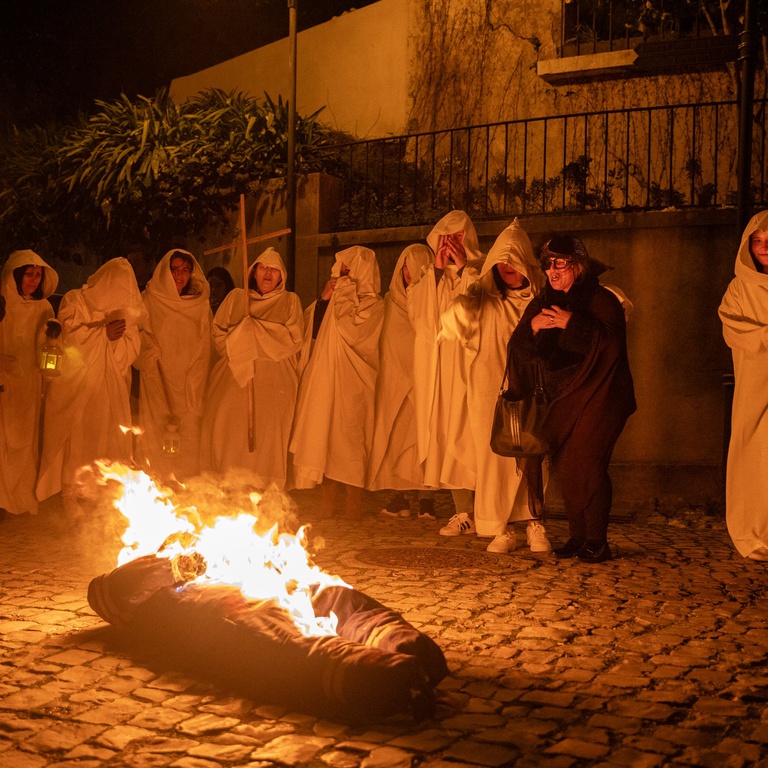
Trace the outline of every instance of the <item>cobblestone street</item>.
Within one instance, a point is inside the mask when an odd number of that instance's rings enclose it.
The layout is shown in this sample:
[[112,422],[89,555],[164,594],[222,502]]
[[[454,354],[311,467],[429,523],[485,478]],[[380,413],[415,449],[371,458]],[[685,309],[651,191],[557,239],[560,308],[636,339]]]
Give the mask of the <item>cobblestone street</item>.
[[[610,526],[614,560],[597,566],[530,553],[520,526],[516,552],[491,556],[476,536],[439,537],[439,521],[390,520],[377,514],[387,495],[366,493],[363,521],[317,520],[318,492],[295,493],[301,521],[312,523],[310,542],[317,563],[393,609],[438,642],[449,660],[450,674],[438,687],[437,716],[420,724],[405,715],[363,727],[333,722],[259,701],[248,701],[172,670],[153,670],[114,650],[107,627],[89,608],[86,597],[89,580],[115,566],[116,542],[98,525],[75,527],[66,523],[56,502],[45,505],[37,517],[11,517],[0,524],[0,767],[9,768],[124,766],[327,766],[331,768],[408,768],[412,766],[551,766],[768,766],[768,702],[766,565],[739,557],[731,545],[722,519],[701,513],[673,518],[646,511]],[[546,524],[553,544],[565,540],[566,522],[557,517]]]

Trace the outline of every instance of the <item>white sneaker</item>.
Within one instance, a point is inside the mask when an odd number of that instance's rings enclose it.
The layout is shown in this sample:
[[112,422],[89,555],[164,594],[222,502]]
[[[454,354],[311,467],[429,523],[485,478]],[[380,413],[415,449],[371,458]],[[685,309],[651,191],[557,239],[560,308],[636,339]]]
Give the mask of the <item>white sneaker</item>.
[[543,525],[535,521],[529,521],[526,532],[526,538],[532,552],[552,552],[552,546],[546,535],[545,529]]
[[506,554],[516,549],[517,542],[514,530],[510,530],[500,535],[497,535],[488,545],[486,551],[492,553]]
[[458,513],[451,517],[447,525],[439,529],[439,534],[443,536],[457,536],[463,534],[470,534],[475,533],[475,525],[473,520],[469,517],[468,513]]

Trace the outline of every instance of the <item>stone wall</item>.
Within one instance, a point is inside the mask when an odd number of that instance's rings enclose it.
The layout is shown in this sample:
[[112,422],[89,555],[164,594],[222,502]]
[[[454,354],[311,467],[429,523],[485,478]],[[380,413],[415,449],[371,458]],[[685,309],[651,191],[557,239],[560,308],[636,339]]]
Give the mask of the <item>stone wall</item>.
[[[637,76],[622,74],[585,76],[590,67],[589,56],[571,57],[578,69],[577,59],[583,59],[582,69],[556,85],[539,76],[539,64],[557,59],[560,42],[561,0],[412,0],[410,86],[412,101],[409,130],[439,130],[460,126],[569,113],[684,103],[697,103],[736,98],[737,90],[734,65],[698,66],[696,70],[677,67],[674,71],[648,70]],[[764,95],[765,84],[764,71],[758,69],[756,95]]]

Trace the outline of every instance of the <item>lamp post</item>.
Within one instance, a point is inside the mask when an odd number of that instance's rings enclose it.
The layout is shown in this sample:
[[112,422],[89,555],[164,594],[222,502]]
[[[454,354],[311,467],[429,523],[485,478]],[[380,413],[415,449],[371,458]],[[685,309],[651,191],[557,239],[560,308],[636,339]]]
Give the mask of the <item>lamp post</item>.
[[756,49],[756,41],[754,33],[754,16],[755,0],[745,0],[744,22],[739,44],[739,60],[741,64],[741,78],[739,124],[739,135],[737,169],[738,188],[737,199],[737,240],[740,238],[750,218],[751,204],[751,158],[754,84]]
[[295,283],[296,213],[296,182],[295,159],[296,125],[297,62],[297,0],[287,0],[289,16],[289,87],[287,153],[287,164],[286,225],[290,231],[287,236],[286,247],[287,290],[294,290]]

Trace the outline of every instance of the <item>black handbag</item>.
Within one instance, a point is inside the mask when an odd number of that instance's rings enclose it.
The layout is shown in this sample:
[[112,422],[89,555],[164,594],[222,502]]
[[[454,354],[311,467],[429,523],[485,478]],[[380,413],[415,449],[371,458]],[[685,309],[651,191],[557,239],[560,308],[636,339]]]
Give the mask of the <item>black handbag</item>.
[[542,426],[548,410],[548,404],[541,379],[541,372],[538,364],[533,364],[533,384],[523,396],[505,389],[507,378],[506,371],[496,403],[490,441],[490,446],[493,452],[501,456],[518,458],[539,457],[549,453],[550,447],[543,433]]

